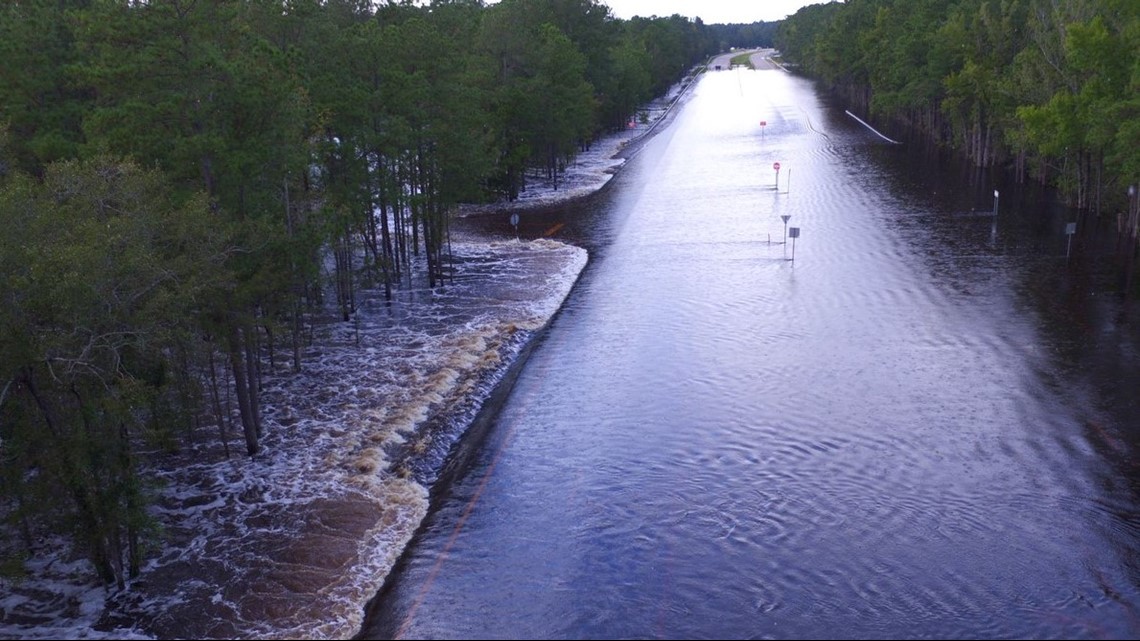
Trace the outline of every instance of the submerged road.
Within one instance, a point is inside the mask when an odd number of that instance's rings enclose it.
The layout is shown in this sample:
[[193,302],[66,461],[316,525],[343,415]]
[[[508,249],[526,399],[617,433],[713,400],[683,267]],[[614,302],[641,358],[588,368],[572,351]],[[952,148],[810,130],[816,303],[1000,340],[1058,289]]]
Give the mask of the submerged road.
[[1065,212],[1012,194],[997,217],[989,215],[991,184],[970,184],[914,161],[826,102],[810,83],[781,71],[735,69],[706,74],[674,121],[647,144],[601,194],[580,207],[528,222],[536,231],[564,223],[559,233],[591,250],[589,265],[492,419],[490,430],[466,472],[437,496],[432,513],[371,610],[361,636],[373,638],[859,638],[990,637],[1134,638],[1140,635],[1140,513],[1136,389],[1140,379],[1134,311],[1109,292],[1094,267],[1065,261]]

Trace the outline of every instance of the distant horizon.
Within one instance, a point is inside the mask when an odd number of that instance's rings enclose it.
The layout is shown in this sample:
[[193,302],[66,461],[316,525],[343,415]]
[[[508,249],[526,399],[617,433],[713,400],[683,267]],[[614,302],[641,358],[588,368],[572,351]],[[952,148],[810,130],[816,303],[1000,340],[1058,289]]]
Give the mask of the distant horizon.
[[825,3],[825,0],[702,0],[698,2],[693,0],[600,0],[602,4],[607,5],[615,17],[626,20],[636,16],[647,17],[666,17],[677,14],[693,19],[698,18],[705,24],[749,24],[757,22],[775,22],[795,13],[801,8],[808,5]]

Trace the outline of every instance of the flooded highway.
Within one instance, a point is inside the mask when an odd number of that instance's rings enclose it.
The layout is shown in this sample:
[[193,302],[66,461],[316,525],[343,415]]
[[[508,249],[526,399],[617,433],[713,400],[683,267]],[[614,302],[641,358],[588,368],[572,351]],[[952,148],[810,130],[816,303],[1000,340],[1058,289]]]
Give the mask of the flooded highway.
[[[1071,259],[1064,226],[1077,215],[992,181],[968,182],[877,136],[818,93],[812,82],[776,70],[706,73],[668,126],[647,142],[603,191],[584,204],[524,219],[523,232],[535,235],[560,223],[559,237],[589,249],[589,264],[506,393],[489,411],[486,432],[454,480],[439,489],[424,525],[375,601],[360,636],[370,638],[1134,638],[1140,634],[1140,469],[1140,411],[1134,391],[1140,382],[1135,306],[1122,300],[1098,246],[1098,221],[1083,222]],[[994,188],[1003,193],[994,217]]]

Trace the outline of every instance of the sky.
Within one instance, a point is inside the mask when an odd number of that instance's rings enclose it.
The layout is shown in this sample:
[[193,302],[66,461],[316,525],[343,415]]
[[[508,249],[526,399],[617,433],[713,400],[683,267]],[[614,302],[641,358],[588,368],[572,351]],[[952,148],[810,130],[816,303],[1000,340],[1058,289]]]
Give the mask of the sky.
[[803,6],[825,2],[828,0],[600,0],[610,7],[614,16],[621,19],[629,19],[635,16],[649,17],[654,15],[665,17],[676,14],[691,18],[699,17],[705,24],[749,23],[763,21],[778,21],[794,13]]

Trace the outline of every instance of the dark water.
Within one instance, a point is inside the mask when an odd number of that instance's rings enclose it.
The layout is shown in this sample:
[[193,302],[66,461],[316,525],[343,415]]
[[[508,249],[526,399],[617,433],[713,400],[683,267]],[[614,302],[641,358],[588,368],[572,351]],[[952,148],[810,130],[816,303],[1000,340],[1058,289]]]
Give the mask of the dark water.
[[[437,508],[374,605],[362,635],[378,638],[1133,637],[1140,635],[1140,501],[1137,331],[1129,308],[1117,295],[1099,220],[1083,220],[1069,260],[1064,227],[1076,215],[1003,185],[997,222],[991,217],[994,183],[965,181],[948,167],[920,162],[910,151],[884,142],[818,96],[811,84],[777,71],[707,74],[673,124],[647,144],[605,191],[583,207],[524,220],[524,232],[564,221],[560,234],[590,248],[592,261],[495,415],[484,445],[465,473],[437,499]],[[783,244],[783,214],[802,232],[794,247]],[[771,165],[781,162],[779,191]]]

